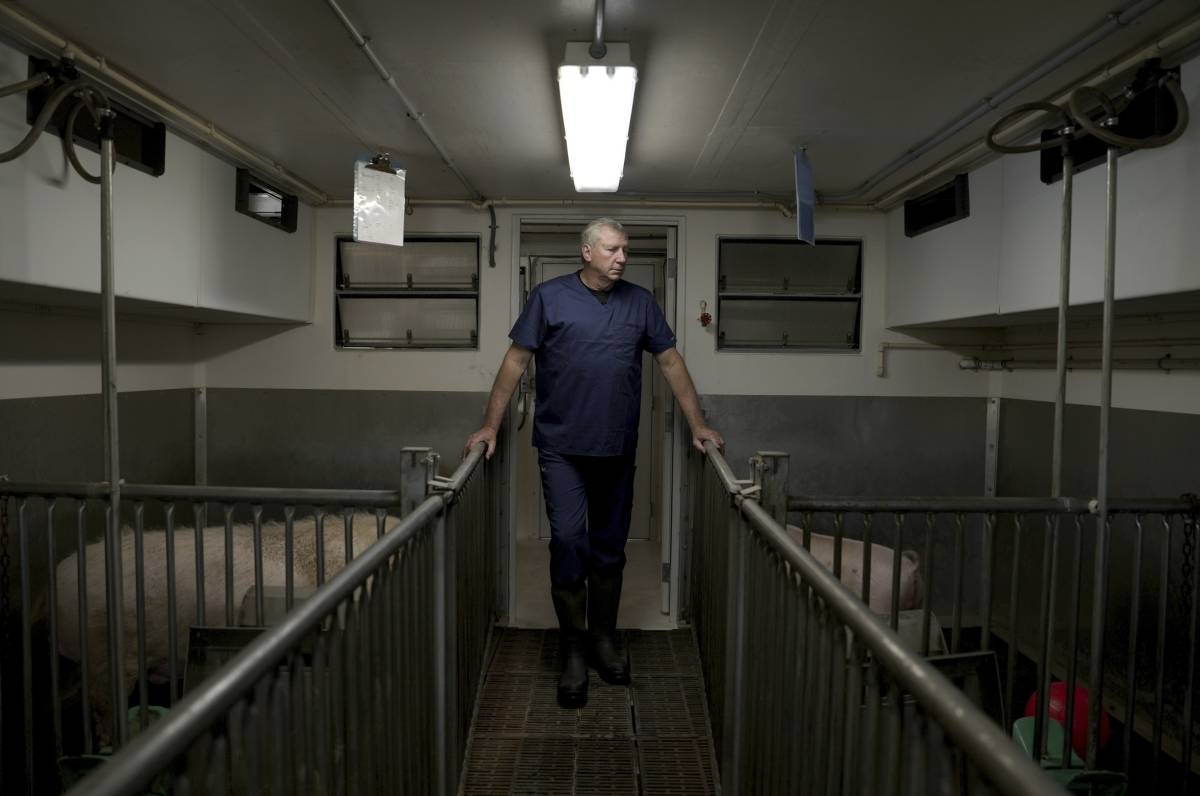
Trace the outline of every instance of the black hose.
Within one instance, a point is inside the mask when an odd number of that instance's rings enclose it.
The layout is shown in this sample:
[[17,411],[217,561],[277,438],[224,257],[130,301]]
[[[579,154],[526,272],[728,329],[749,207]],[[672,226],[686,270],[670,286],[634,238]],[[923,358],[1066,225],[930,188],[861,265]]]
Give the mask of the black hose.
[[82,179],[93,184],[101,184],[101,177],[90,175],[79,160],[74,144],[74,127],[80,111],[86,107],[94,113],[94,109],[81,99],[72,108],[67,117],[62,136],[62,142],[65,155],[72,166]]
[[38,88],[51,82],[49,75],[43,72],[39,72],[26,80],[0,88],[0,98],[16,93],[30,89]]
[[62,84],[50,95],[27,135],[16,145],[11,149],[0,152],[0,163],[12,161],[26,153],[33,145],[44,130],[55,112],[63,100],[84,86],[84,82],[79,79]]
[[1145,149],[1162,147],[1178,139],[1186,131],[1189,121],[1189,111],[1187,101],[1181,90],[1177,79],[1172,77],[1164,80],[1162,84],[1173,99],[1176,109],[1176,123],[1173,129],[1164,134],[1140,138],[1133,138],[1118,134],[1092,120],[1087,112],[1087,102],[1099,101],[1104,107],[1106,113],[1110,118],[1114,115],[1115,107],[1109,98],[1094,87],[1084,86],[1077,89],[1069,96],[1069,106],[1082,127],[1091,135],[1112,147],[1132,149]]
[[[1017,106],[994,124],[988,132],[986,141],[989,148],[998,152],[1012,154],[1032,152],[1067,144],[1073,137],[1074,124],[1069,114],[1062,108],[1050,102],[1030,102]],[[1063,133],[1053,139],[1022,145],[998,143],[995,138],[998,132],[1015,118],[1033,111],[1042,111],[1048,114],[1059,114],[1063,121]]]

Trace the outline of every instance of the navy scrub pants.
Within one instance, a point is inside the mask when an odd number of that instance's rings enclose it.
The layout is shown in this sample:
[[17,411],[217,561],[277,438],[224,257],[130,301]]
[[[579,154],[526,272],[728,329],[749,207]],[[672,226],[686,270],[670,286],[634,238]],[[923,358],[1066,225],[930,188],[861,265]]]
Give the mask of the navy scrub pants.
[[539,464],[547,513],[551,527],[550,560],[551,580],[554,587],[571,588],[592,573],[613,574],[620,572],[626,563],[624,549],[630,529],[635,467],[633,455],[612,457],[574,456],[539,450]]

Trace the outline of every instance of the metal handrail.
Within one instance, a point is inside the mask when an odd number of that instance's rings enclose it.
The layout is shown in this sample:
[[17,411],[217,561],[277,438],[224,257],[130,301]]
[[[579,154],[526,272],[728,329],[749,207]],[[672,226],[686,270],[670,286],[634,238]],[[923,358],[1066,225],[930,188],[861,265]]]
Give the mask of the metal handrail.
[[[989,497],[829,497],[788,496],[787,506],[788,512],[915,512],[984,514],[999,513],[1096,514],[1096,500],[1087,498]],[[1138,498],[1110,500],[1108,506],[1109,513],[1193,513],[1200,508],[1194,496],[1184,496],[1178,499]]]
[[207,680],[180,701],[165,718],[155,724],[154,732],[139,735],[103,766],[69,792],[68,796],[123,796],[145,786],[155,775],[188,749],[190,743],[203,734],[265,675],[275,667],[331,614],[433,518],[442,513],[455,498],[483,458],[485,444],[479,443],[457,469],[453,476],[441,483],[446,488],[431,494],[384,536],[332,578],[307,601],[295,607],[278,626],[269,628],[223,667],[221,676]]
[[[734,494],[733,499],[751,530],[756,533],[801,576],[815,594],[873,655],[937,722],[951,738],[1002,793],[1014,795],[1040,794],[1059,796],[1063,791],[1003,733],[1000,728],[941,673],[922,658],[907,649],[898,635],[886,626],[851,592],[807,551],[793,540],[758,501],[742,494]],[[724,475],[732,471],[712,442],[705,442],[707,460],[729,487],[731,480]]]
[[[149,499],[200,501],[253,504],[258,503],[290,503],[304,505],[347,505],[384,508],[398,505],[401,501],[400,491],[391,490],[307,489],[285,488],[143,484],[121,484],[122,498],[134,500]],[[82,499],[108,498],[111,486],[106,481],[91,482],[0,482],[0,496],[25,497],[66,497]]]

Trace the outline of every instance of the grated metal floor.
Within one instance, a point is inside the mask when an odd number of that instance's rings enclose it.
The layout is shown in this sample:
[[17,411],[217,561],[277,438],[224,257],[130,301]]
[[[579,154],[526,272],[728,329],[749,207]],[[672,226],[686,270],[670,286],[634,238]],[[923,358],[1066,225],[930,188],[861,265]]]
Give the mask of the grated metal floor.
[[606,685],[592,672],[587,706],[570,712],[557,706],[558,631],[497,628],[496,642],[479,702],[468,748],[462,788],[463,794],[562,794],[568,796],[591,794],[638,796],[712,794],[720,792],[697,649],[691,630],[655,631],[623,630],[625,648],[631,663],[633,682],[629,688]]

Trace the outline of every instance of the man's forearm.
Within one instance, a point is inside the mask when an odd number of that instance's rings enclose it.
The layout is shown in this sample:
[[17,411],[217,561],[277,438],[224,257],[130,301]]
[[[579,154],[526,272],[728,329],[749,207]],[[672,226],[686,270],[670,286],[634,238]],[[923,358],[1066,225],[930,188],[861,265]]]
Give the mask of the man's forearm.
[[528,357],[523,357],[510,351],[510,353],[504,357],[490,393],[484,418],[483,426],[496,432],[502,423],[512,396],[528,363]]
[[659,361],[663,374],[677,401],[684,416],[693,432],[707,427],[697,393],[682,357],[672,349],[671,353]]

